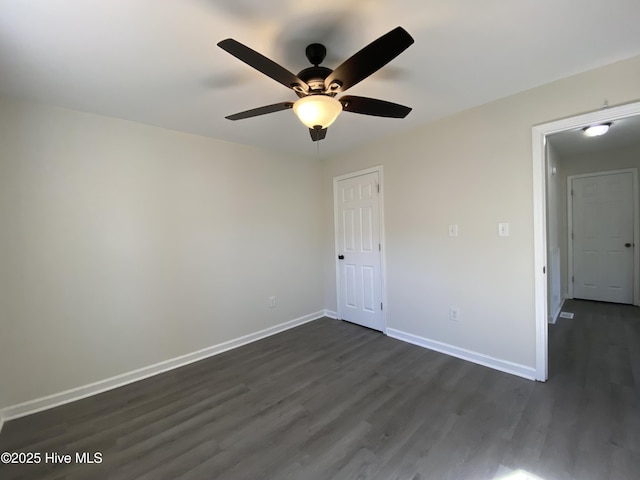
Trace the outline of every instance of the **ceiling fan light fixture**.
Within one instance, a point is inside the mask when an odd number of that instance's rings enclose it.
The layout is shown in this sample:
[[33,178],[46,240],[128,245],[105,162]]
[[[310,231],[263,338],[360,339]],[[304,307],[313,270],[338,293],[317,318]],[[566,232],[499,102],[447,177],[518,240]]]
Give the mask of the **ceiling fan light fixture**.
[[373,98],[353,96],[342,96],[339,101],[334,98],[337,93],[341,94],[379,70],[413,44],[414,40],[404,28],[398,26],[375,40],[348,58],[333,70],[321,65],[326,55],[326,46],[316,43],[308,45],[305,51],[306,57],[312,65],[295,74],[258,52],[231,38],[219,41],[218,46],[244,63],[286,87],[291,89],[301,98],[295,102],[287,101],[248,110],[224,117],[233,121],[264,115],[292,108],[302,123],[309,128],[312,141],[316,142],[325,138],[329,127],[343,110],[357,114],[391,118],[405,118],[412,108]]
[[607,133],[612,124],[610,123],[604,123],[602,124],[592,125],[583,129],[584,135],[591,137],[603,135]]
[[324,129],[330,126],[335,120],[343,109],[342,104],[334,98],[327,95],[318,94],[314,95],[309,95],[301,98],[294,103],[293,108],[294,112],[303,124],[309,128],[314,129]]

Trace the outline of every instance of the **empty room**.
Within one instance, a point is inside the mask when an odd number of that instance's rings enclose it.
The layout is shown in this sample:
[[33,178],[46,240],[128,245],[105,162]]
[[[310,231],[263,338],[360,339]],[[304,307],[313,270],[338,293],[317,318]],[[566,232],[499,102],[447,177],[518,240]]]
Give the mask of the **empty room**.
[[0,479],[126,479],[631,480],[640,472],[640,31],[638,0],[411,1],[203,0],[0,0]]

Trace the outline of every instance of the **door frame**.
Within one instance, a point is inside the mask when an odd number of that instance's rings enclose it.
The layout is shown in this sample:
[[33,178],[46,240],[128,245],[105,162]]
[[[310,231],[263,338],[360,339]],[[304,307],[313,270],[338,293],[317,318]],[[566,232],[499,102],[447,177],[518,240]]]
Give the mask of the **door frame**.
[[341,281],[339,261],[338,259],[339,251],[338,230],[339,232],[338,189],[338,181],[378,172],[380,190],[378,197],[378,208],[381,250],[380,253],[381,258],[380,265],[381,295],[381,300],[383,304],[382,313],[382,333],[387,334],[387,317],[386,313],[388,309],[386,283],[386,248],[384,220],[384,199],[383,176],[383,165],[377,166],[333,177],[334,226],[334,256],[336,280],[336,287],[337,313],[338,319],[342,320],[341,301]]
[[581,174],[571,175],[567,177],[567,235],[568,247],[567,251],[568,259],[567,272],[568,298],[574,298],[574,286],[571,280],[573,273],[573,243],[571,235],[573,228],[573,214],[571,188],[573,179],[584,178],[614,174],[625,173],[632,173],[632,178],[633,226],[634,244],[633,248],[634,256],[633,283],[633,305],[640,305],[640,290],[638,282],[640,275],[640,264],[638,254],[640,250],[640,208],[637,208],[640,204],[638,190],[638,168],[628,168],[622,169]]
[[619,106],[612,107],[538,125],[532,127],[533,202],[534,266],[534,306],[536,345],[536,380],[545,382],[548,377],[548,324],[547,317],[548,299],[546,271],[547,259],[546,202],[546,136],[563,131],[581,128],[595,123],[613,121],[632,116],[640,115],[640,101]]

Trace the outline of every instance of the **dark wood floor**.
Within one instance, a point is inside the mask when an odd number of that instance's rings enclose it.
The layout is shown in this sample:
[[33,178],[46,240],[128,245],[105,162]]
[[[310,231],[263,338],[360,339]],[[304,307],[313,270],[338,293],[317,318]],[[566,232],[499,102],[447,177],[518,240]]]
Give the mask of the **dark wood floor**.
[[346,479],[451,479],[462,480],[491,479],[502,472],[521,468],[545,480],[640,479],[640,308],[571,300],[564,308],[575,313],[574,320],[561,319],[550,327],[550,380],[544,384],[532,382],[394,340],[373,331],[344,322],[323,319],[212,358],[117,390],[7,423],[0,437],[0,451],[76,453],[102,452],[102,464],[0,466],[0,479],[279,479],[311,480]]

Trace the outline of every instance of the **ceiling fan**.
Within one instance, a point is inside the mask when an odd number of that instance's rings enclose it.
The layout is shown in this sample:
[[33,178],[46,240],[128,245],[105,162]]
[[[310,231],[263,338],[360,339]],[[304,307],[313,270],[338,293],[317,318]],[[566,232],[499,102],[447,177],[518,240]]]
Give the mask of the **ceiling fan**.
[[326,49],[322,44],[314,43],[307,46],[305,53],[312,66],[302,70],[296,75],[273,61],[239,42],[231,38],[220,41],[217,45],[221,48],[245,63],[294,91],[300,98],[294,102],[288,101],[265,106],[241,112],[225,117],[230,120],[240,120],[292,108],[300,120],[308,127],[313,141],[319,141],[326,137],[327,129],[342,111],[375,116],[395,118],[405,118],[412,109],[392,102],[357,96],[343,96],[337,99],[335,97],[369,76],[388,63],[415,42],[408,32],[401,27],[397,27],[374,41],[345,61],[334,70],[320,65],[326,56]]

